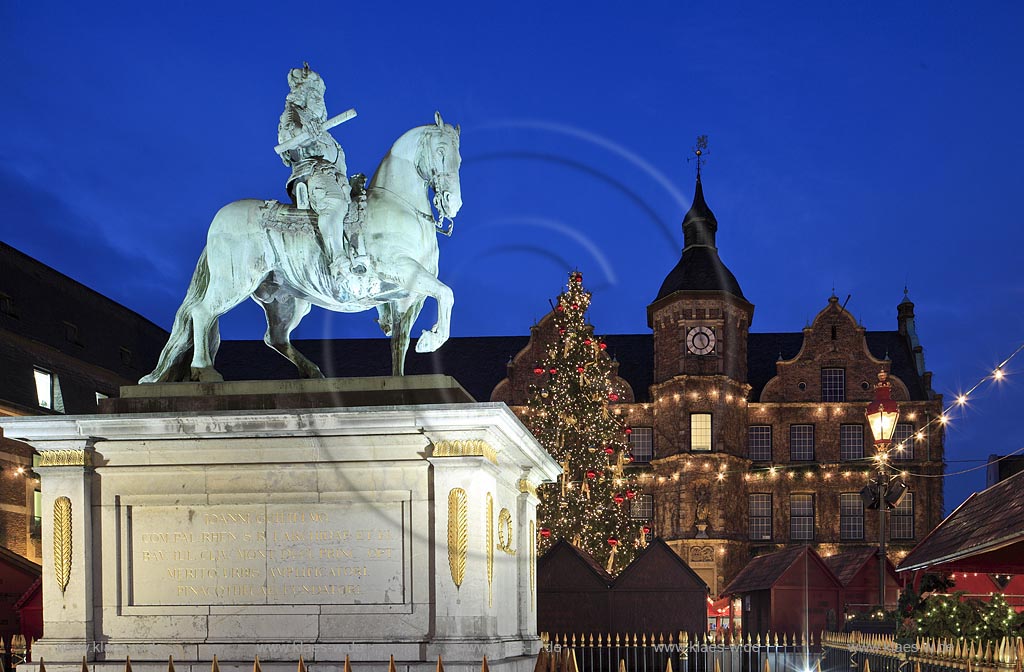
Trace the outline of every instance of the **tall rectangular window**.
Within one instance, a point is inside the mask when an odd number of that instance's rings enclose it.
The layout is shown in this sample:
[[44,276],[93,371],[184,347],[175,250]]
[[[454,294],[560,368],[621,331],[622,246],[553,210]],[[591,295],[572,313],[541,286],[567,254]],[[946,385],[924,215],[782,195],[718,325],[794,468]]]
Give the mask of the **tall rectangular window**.
[[890,539],[895,540],[911,540],[915,538],[914,531],[914,497],[913,493],[907,492],[898,506],[893,509],[890,513]]
[[791,494],[790,499],[791,529],[790,536],[792,540],[813,540],[815,524],[814,517],[814,500],[812,494]]
[[638,520],[651,520],[653,517],[653,495],[649,494],[643,494],[634,498],[630,506],[630,518]]
[[842,541],[851,541],[864,540],[864,505],[859,493],[840,493],[840,537]]
[[54,405],[53,402],[53,379],[52,374],[37,367],[34,371],[34,377],[38,403],[41,408],[48,409],[52,409]]
[[864,455],[864,427],[860,424],[842,424],[840,427],[840,459],[845,461],[863,459]]
[[772,427],[769,425],[753,425],[748,427],[748,456],[751,461],[772,461]]
[[632,432],[629,436],[629,444],[634,463],[649,463],[653,457],[653,427],[633,427]]
[[821,368],[821,400],[824,402],[845,402],[845,370],[841,368]]
[[690,418],[691,442],[691,451],[712,451],[712,415],[708,413],[691,413]]
[[890,455],[894,460],[910,460],[914,459],[914,440],[915,428],[913,423],[905,423],[901,422],[896,424],[893,434],[891,446]]
[[795,424],[790,426],[790,459],[793,461],[814,461],[814,425],[810,424]]
[[749,529],[749,536],[751,540],[768,541],[772,540],[772,494],[749,494],[749,501],[748,521]]
[[33,497],[33,516],[30,528],[30,533],[33,538],[37,539],[41,538],[42,501],[41,490],[34,490]]

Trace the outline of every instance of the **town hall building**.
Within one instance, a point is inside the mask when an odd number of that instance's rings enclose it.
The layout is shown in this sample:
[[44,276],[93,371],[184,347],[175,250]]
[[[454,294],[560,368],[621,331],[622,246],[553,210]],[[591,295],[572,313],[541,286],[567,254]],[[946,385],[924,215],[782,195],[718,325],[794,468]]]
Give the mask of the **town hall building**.
[[[665,540],[718,595],[753,557],[794,545],[811,545],[823,557],[879,544],[878,512],[866,509],[861,493],[876,471],[875,451],[864,413],[881,370],[886,371],[901,412],[892,442],[891,464],[908,486],[905,496],[887,516],[888,558],[897,562],[942,519],[943,430],[942,398],[933,391],[916,330],[913,304],[906,296],[896,307],[896,330],[869,332],[831,295],[808,328],[792,333],[750,333],[755,308],[720,257],[716,244],[717,220],[705,200],[699,175],[692,206],[682,222],[685,244],[678,264],[669,272],[646,314],[653,336],[610,336],[605,339],[619,361],[619,413],[630,427],[634,465],[645,468],[645,493],[633,503],[633,516],[651,521],[652,534]],[[530,341],[508,364],[508,375],[489,396],[524,411],[533,369],[543,358],[543,345],[556,340],[550,315],[532,329]]]

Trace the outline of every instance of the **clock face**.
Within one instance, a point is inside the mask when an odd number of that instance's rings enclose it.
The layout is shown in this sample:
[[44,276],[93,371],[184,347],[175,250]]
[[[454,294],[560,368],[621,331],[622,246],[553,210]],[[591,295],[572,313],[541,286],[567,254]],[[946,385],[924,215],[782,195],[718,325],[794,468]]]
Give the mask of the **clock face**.
[[687,348],[690,353],[698,355],[707,355],[714,351],[716,343],[716,339],[714,331],[708,327],[704,326],[700,326],[689,329],[686,340]]

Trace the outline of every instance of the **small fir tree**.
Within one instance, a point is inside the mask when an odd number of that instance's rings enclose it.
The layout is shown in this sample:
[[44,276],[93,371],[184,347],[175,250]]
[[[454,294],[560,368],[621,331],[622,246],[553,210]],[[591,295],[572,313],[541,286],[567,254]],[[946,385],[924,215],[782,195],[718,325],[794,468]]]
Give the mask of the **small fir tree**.
[[562,466],[563,472],[557,483],[545,485],[539,490],[540,504],[538,509],[539,549],[544,553],[558,538],[564,538],[592,555],[614,575],[622,570],[646,543],[647,522],[630,518],[631,505],[641,493],[636,477],[625,467],[632,459],[626,442],[630,430],[612,411],[620,393],[613,379],[614,365],[606,350],[604,341],[594,336],[594,328],[584,319],[592,296],[583,288],[581,272],[572,272],[569,277],[568,287],[559,297],[553,315],[556,331],[552,340],[544,344],[544,360],[536,363],[527,409],[528,424],[539,441]]

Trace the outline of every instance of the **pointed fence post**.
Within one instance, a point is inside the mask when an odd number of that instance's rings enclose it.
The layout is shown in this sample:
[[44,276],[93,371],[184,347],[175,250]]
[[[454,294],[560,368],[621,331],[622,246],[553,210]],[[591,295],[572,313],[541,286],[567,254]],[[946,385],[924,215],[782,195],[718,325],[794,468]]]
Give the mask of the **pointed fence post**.
[[211,672],[220,672],[219,670],[219,666],[216,654],[214,654],[212,661]]
[[253,672],[262,672],[260,664],[258,657],[258,654],[254,656],[253,668]]
[[173,656],[169,654],[168,661],[168,665],[167,672],[175,672],[175,670],[173,660]]

